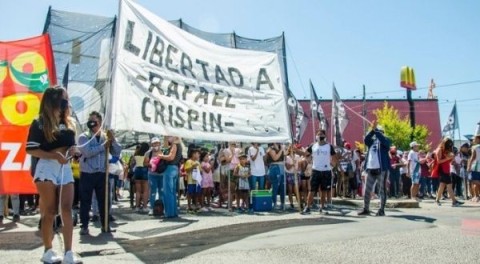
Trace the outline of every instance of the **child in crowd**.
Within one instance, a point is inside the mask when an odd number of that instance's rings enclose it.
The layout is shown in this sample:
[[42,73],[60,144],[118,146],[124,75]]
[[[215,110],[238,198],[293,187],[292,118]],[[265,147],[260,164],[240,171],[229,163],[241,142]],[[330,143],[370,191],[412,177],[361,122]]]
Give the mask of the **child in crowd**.
[[[211,206],[212,194],[214,186],[213,178],[213,174],[212,170],[213,166],[213,160],[210,159],[210,156],[208,152],[203,152],[200,156],[200,160],[202,161],[201,165],[202,181],[202,197],[201,201],[203,206],[206,210],[210,211],[212,210]],[[205,205],[205,201],[206,199],[206,203]]]
[[185,195],[185,185],[186,187],[185,181],[187,178],[187,174],[185,170],[185,159],[182,158],[180,162],[179,178],[178,183],[178,190],[177,201],[177,205],[180,206],[180,199],[184,199],[182,197],[182,195]]
[[[250,177],[250,167],[247,166],[247,155],[241,155],[239,158],[239,164],[235,167],[233,175],[234,175],[234,178],[238,178],[237,201],[237,207],[239,212],[243,212],[248,210],[249,200],[249,190],[250,190],[248,177]],[[240,204],[240,200],[242,200],[241,202]]]
[[[201,187],[201,183],[200,164],[199,160],[200,156],[200,150],[194,148],[189,154],[189,159],[185,163],[184,168],[187,174],[187,196],[188,212],[191,213],[200,209]],[[194,210],[192,206],[196,206]]]

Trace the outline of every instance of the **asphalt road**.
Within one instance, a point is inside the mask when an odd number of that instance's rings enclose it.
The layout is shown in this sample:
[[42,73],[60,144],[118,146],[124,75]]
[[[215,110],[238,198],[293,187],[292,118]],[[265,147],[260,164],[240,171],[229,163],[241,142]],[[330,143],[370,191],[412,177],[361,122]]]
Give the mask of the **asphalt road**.
[[[387,209],[387,217],[357,217],[354,208],[338,206],[327,215],[314,212],[310,215],[304,216],[294,212],[279,212],[250,215],[244,214],[231,214],[224,210],[196,215],[181,215],[180,219],[167,221],[133,213],[124,201],[118,205],[115,214],[118,220],[115,225],[118,232],[103,235],[95,225],[90,226],[91,236],[79,237],[77,227],[74,231],[74,249],[82,255],[85,263],[163,263],[172,261],[178,263],[298,263],[480,263],[480,204],[468,204],[459,208],[453,208],[447,203],[440,207],[434,205],[432,200],[420,203],[420,208],[404,209]],[[0,263],[38,263],[42,252],[41,242],[36,229],[37,216],[23,217],[20,225],[7,222],[0,228]],[[58,236],[54,244],[56,249],[61,250]]]

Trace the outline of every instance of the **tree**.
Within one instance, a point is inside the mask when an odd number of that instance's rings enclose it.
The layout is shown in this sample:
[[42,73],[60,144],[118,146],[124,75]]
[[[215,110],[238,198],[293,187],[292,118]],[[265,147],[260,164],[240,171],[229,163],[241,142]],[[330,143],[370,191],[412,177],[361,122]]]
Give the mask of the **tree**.
[[377,119],[379,124],[383,127],[386,136],[392,140],[392,145],[396,145],[397,149],[406,150],[410,149],[409,145],[411,141],[410,136],[413,130],[414,139],[417,143],[421,145],[421,149],[427,150],[431,147],[427,142],[427,138],[430,133],[428,129],[425,125],[416,125],[414,130],[411,127],[409,118],[407,117],[402,118],[399,114],[398,110],[391,106],[385,101],[383,108],[375,110],[373,112]]

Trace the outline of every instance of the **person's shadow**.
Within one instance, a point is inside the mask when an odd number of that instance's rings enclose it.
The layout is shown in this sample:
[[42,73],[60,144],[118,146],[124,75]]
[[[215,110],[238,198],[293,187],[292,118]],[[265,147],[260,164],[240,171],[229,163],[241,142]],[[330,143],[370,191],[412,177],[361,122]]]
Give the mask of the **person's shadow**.
[[416,215],[400,215],[398,216],[391,216],[389,217],[396,218],[402,218],[410,221],[421,222],[430,223],[434,223],[437,219],[429,217],[420,216]]

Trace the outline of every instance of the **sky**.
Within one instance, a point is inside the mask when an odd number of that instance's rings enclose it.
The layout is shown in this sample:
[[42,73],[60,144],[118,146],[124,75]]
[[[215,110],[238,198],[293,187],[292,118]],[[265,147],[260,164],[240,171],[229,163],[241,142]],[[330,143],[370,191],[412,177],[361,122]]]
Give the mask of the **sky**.
[[[220,33],[233,32],[245,37],[262,39],[277,36],[284,32],[286,37],[289,84],[297,98],[310,98],[309,81],[311,79],[319,96],[325,99],[331,99],[331,88],[334,83],[342,99],[362,98],[362,85],[366,86],[367,98],[404,98],[405,90],[399,86],[401,66],[407,65],[414,68],[418,90],[413,92],[413,98],[426,98],[431,78],[435,80],[437,87],[434,92],[439,101],[441,122],[443,127],[456,99],[460,123],[461,134],[473,134],[480,117],[480,94],[473,92],[480,89],[480,15],[480,0],[444,0],[428,1],[406,0],[401,1],[347,0],[315,1],[299,0],[295,1],[253,0],[232,1],[228,0],[182,0],[168,1],[138,0],[139,3],[164,19],[171,20],[181,18],[190,25],[205,31]],[[74,1],[56,0],[0,0],[2,12],[2,24],[0,28],[0,41],[20,39],[40,34],[43,28],[48,7],[60,10],[114,17],[118,11],[118,0],[78,0]]]

